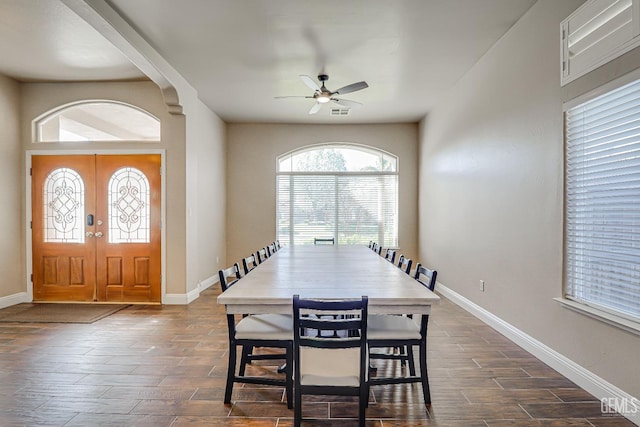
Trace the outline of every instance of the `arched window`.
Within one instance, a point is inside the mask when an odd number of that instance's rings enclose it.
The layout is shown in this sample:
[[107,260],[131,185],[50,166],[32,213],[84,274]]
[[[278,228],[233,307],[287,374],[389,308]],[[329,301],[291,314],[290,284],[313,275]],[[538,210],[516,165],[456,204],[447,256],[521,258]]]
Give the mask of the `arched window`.
[[160,141],[160,121],[155,117],[147,112],[129,104],[113,101],[90,101],[65,106],[38,118],[34,121],[36,134],[35,141],[44,143],[51,142],[136,141],[145,141],[156,142]]
[[277,234],[279,241],[291,244],[312,244],[315,238],[334,238],[337,244],[366,244],[372,240],[386,247],[396,247],[398,243],[398,157],[374,148],[350,144],[323,144],[300,149],[280,156],[277,161]]

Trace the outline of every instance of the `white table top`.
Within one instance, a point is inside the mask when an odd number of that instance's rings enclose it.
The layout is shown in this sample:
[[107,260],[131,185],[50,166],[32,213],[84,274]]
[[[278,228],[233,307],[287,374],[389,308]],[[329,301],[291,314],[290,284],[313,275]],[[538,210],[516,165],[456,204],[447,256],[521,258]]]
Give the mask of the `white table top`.
[[364,295],[369,296],[369,313],[392,314],[429,314],[431,305],[439,302],[439,297],[398,268],[365,246],[353,245],[303,245],[282,248],[218,297],[218,303],[226,305],[228,313],[291,313],[292,295],[299,294],[301,298],[334,299],[359,298]]

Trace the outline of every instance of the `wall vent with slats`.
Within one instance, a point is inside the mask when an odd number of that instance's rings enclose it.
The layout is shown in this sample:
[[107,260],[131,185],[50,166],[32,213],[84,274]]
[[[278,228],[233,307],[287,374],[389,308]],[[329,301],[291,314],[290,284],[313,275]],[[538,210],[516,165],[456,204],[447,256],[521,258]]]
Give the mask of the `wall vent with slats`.
[[640,0],[588,0],[561,23],[562,52],[561,84],[564,85],[640,45]]
[[350,109],[346,109],[332,108],[330,112],[330,115],[333,116],[348,116],[350,112]]

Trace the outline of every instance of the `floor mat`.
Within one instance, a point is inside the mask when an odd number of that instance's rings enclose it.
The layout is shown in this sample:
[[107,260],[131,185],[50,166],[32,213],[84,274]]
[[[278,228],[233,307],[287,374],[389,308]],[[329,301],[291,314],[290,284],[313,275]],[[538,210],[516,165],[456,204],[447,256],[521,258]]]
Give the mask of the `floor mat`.
[[91,323],[108,316],[128,306],[129,305],[92,304],[28,303],[22,303],[0,310],[0,322],[50,323]]

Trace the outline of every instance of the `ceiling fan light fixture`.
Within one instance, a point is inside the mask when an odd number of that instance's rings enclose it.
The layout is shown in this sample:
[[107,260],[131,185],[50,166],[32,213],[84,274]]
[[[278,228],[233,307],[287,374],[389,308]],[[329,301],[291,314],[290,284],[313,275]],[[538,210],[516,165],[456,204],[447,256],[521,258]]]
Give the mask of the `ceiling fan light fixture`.
[[330,91],[325,87],[325,83],[330,77],[325,74],[317,75],[321,85],[317,84],[314,79],[306,75],[299,76],[304,84],[314,91],[312,96],[278,96],[275,98],[310,98],[316,101],[308,112],[311,115],[315,114],[320,111],[323,105],[332,102],[341,106],[348,112],[349,108],[362,106],[361,103],[336,97],[336,95],[358,91],[368,87],[367,83],[363,81],[358,82],[342,87],[335,91]]

